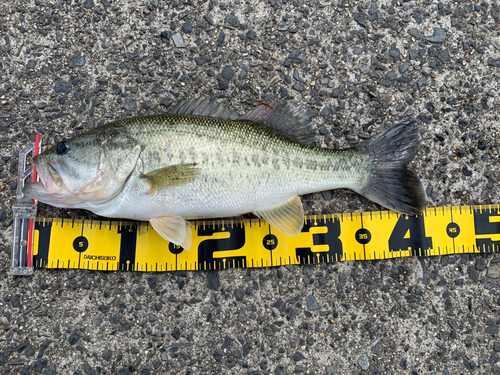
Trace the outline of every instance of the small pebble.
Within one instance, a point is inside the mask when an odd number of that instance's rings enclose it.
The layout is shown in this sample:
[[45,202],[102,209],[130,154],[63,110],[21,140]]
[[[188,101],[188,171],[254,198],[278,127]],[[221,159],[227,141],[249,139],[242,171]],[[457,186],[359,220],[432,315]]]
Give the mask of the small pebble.
[[185,33],[191,33],[192,29],[191,23],[188,21],[184,23],[181,28],[181,31]]
[[422,34],[419,30],[412,28],[411,27],[408,31],[408,33],[416,39],[418,40],[422,39]]
[[319,306],[316,300],[313,295],[308,295],[306,298],[307,307],[309,311],[313,311],[318,309],[319,307]]
[[183,38],[181,34],[178,33],[174,35],[173,34],[172,39],[173,41],[175,46],[178,48],[185,47]]
[[130,97],[127,97],[125,101],[125,103],[123,107],[128,111],[137,111],[137,104],[136,100]]
[[29,60],[26,66],[29,69],[34,69],[36,65],[36,61],[34,60]]
[[355,21],[360,25],[364,27],[366,27],[366,14],[363,12],[358,12],[354,17]]
[[77,66],[84,66],[86,60],[84,56],[76,55],[72,57],[72,60],[74,65]]
[[63,81],[62,81],[55,83],[54,89],[56,93],[61,92],[67,94],[71,92],[73,86],[71,83]]
[[424,39],[432,43],[442,43],[445,35],[445,29],[441,28],[434,28],[434,32],[432,36],[425,36]]
[[85,0],[84,2],[84,6],[86,9],[90,9],[94,7],[95,5],[93,0]]
[[233,15],[230,14],[225,17],[225,22],[231,25],[236,26],[238,23],[238,19]]
[[297,350],[293,356],[293,360],[296,362],[297,362],[301,361],[305,359],[304,355],[300,352],[298,351]]
[[229,81],[233,79],[234,75],[234,74],[233,70],[231,66],[228,65],[224,67],[222,71],[222,76],[225,80]]
[[490,266],[488,268],[486,276],[494,279],[500,278],[500,263],[496,263],[494,264],[490,264]]
[[368,370],[370,366],[369,362],[369,358],[367,354],[365,353],[363,353],[358,359],[358,364],[364,372]]
[[380,355],[381,351],[381,344],[382,343],[378,342],[371,348],[372,353],[376,355]]

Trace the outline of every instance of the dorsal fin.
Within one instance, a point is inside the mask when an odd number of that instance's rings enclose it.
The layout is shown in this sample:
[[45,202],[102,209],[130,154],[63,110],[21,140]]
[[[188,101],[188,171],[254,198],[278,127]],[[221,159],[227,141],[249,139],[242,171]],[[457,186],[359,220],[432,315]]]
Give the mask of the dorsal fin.
[[315,136],[312,130],[311,122],[307,114],[307,110],[303,107],[294,105],[290,102],[282,103],[276,100],[272,100],[268,102],[260,104],[239,118],[241,120],[249,120],[266,126],[282,134],[293,141],[304,144],[311,144],[315,141]]
[[215,99],[216,98],[200,97],[196,99],[188,99],[180,100],[172,109],[169,113],[171,114],[192,116],[209,117],[223,119],[238,119],[238,114],[217,103]]
[[283,135],[293,141],[304,144],[314,144],[315,136],[312,130],[311,122],[307,113],[307,109],[301,106],[297,106],[290,102],[283,103],[276,100],[272,100],[268,102],[259,104],[253,109],[241,116],[216,102],[215,98],[201,97],[195,99],[185,99],[178,102],[169,113],[175,115],[181,115],[205,117],[209,117],[230,120],[238,119],[251,121],[268,127]]

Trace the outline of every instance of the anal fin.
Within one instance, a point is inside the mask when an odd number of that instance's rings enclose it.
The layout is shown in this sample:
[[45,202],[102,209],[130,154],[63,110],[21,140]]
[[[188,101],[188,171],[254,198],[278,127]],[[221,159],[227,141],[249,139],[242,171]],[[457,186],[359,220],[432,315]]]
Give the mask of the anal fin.
[[183,247],[186,250],[190,250],[192,239],[192,235],[191,224],[179,216],[163,216],[150,219],[150,222],[152,226],[159,235],[167,241]]
[[252,212],[257,216],[265,220],[281,232],[291,236],[296,236],[301,232],[304,222],[303,206],[300,197],[296,195],[286,202],[266,209]]

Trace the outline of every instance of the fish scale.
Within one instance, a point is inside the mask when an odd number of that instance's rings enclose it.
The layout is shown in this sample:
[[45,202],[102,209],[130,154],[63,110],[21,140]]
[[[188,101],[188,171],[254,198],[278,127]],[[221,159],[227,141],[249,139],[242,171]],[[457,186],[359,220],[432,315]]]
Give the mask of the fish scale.
[[[146,146],[141,156],[144,163],[144,174],[167,165],[196,163],[202,171],[200,179],[186,186],[165,189],[152,197],[155,202],[167,206],[152,209],[154,214],[170,210],[184,217],[215,215],[209,213],[215,207],[219,207],[220,216],[232,216],[247,212],[261,209],[275,202],[277,196],[281,199],[288,199],[293,195],[342,187],[347,187],[360,180],[368,162],[368,157],[353,150],[337,151],[312,147],[292,142],[266,128],[258,126],[248,121],[221,120],[208,118],[168,116],[155,116],[143,119],[125,120],[123,124],[127,132]],[[115,208],[99,213],[106,216],[121,217],[132,215],[137,219],[144,219],[134,207],[134,213],[126,211],[131,199],[125,195]],[[137,192],[145,188],[140,180],[130,189]],[[190,204],[185,201],[192,196],[199,197]],[[264,163],[264,159],[273,160],[272,164]],[[211,153],[202,153],[202,149],[210,149]],[[150,207],[145,214],[151,214]]]

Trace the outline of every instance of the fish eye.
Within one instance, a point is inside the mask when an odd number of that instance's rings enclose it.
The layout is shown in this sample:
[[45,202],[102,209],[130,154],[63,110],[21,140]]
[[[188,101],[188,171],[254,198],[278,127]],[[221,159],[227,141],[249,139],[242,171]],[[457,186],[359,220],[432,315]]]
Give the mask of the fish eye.
[[57,154],[61,155],[66,153],[68,150],[70,146],[70,142],[66,140],[59,142],[56,147],[56,150]]

